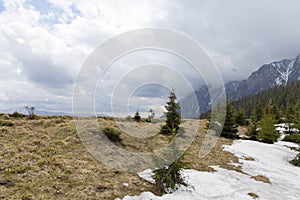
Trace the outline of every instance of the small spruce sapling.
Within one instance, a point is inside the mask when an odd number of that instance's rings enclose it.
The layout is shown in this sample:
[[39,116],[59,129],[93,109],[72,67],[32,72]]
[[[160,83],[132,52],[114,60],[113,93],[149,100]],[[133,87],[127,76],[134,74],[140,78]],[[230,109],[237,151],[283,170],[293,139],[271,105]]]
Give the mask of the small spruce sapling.
[[140,122],[141,118],[139,111],[137,110],[134,116],[134,120],[137,122]]
[[[158,189],[163,193],[170,193],[177,189],[179,185],[187,186],[187,184],[184,179],[184,178],[181,174],[182,169],[186,168],[188,164],[188,163],[184,162],[184,155],[183,153],[180,157],[179,155],[179,151],[176,144],[174,143],[171,145],[172,149],[169,156],[174,157],[178,157],[174,162],[166,166],[160,168],[153,171],[153,179],[155,180],[155,184]],[[159,162],[159,158],[155,158],[158,160]]]

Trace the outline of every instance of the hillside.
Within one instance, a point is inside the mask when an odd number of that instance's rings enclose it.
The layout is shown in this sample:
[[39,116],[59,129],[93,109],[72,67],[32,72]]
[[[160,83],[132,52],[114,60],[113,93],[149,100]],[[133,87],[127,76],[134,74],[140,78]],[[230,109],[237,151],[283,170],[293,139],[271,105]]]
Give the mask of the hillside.
[[[138,195],[144,191],[150,191],[158,195],[160,194],[153,185],[134,174],[115,170],[109,168],[98,161],[89,153],[78,137],[76,128],[72,117],[65,116],[53,117],[44,116],[34,120],[27,120],[26,117],[14,118],[4,114],[0,114],[0,119],[3,123],[0,126],[0,199],[109,199],[122,198],[126,195]],[[207,121],[200,121],[198,131],[193,143],[189,148],[185,157],[186,161],[190,163],[190,168],[202,171],[214,171],[211,165],[217,165],[226,169],[241,171],[240,167],[235,167],[230,164],[231,161],[238,162],[237,158],[230,153],[223,151],[222,145],[230,145],[233,141],[226,139],[220,138],[217,144],[212,150],[208,156],[202,159],[197,156],[199,152],[199,147],[202,143],[205,137],[206,132],[204,128]],[[135,139],[123,133],[121,136],[123,142],[117,145],[125,150],[135,152],[143,152],[148,150],[144,147],[159,148],[168,143],[169,139],[159,134],[153,137],[145,139]],[[114,120],[110,118],[98,117],[100,127],[111,127],[118,128]],[[144,122],[139,123],[133,123],[133,126],[143,126]]]
[[296,106],[298,106],[300,99],[300,81],[289,82],[287,85],[280,85],[270,89],[266,90],[254,95],[244,97],[237,101],[233,101],[232,103],[236,110],[240,110],[242,109],[246,111],[246,115],[249,117],[254,110],[262,112],[265,109],[269,108],[277,117],[283,117],[288,118],[293,115],[296,110]]

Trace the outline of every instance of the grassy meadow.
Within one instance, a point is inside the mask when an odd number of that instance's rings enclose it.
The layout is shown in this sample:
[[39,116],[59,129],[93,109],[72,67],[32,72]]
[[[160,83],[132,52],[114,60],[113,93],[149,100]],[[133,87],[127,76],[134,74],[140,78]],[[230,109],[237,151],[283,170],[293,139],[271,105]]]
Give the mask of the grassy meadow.
[[[127,195],[137,195],[144,191],[150,191],[159,195],[159,192],[154,185],[142,179],[136,174],[118,171],[110,168],[106,166],[97,160],[90,154],[82,143],[77,134],[77,130],[72,117],[66,116],[39,116],[33,120],[29,120],[25,117],[15,118],[5,114],[1,114],[0,118],[1,122],[0,131],[0,199],[21,199],[25,200],[36,199],[110,199],[121,198]],[[206,132],[206,120],[200,120],[198,130],[195,138],[185,155],[185,161],[189,163],[189,167],[201,171],[213,171],[210,165],[217,165],[223,168],[234,170],[242,172],[240,168],[232,165],[231,163],[237,163],[238,159],[230,153],[223,150],[222,145],[232,144],[232,140],[228,139],[220,138],[215,146],[205,158],[198,157],[200,147],[204,139]],[[129,151],[138,152],[150,151],[144,147],[154,148],[158,148],[168,144],[169,138],[159,134],[146,139],[137,139],[122,132],[121,137],[122,141],[116,145]],[[116,122],[112,118],[97,117],[98,121],[101,127],[111,127],[118,129]],[[136,127],[145,125],[147,122],[132,122]],[[259,181],[263,179],[255,177]]]

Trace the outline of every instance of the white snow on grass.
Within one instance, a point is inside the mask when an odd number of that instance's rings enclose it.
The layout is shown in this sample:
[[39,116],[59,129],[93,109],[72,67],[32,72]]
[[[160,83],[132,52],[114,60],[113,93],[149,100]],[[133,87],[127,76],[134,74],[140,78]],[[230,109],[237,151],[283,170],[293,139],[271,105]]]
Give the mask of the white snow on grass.
[[[225,146],[225,150],[229,151],[239,157],[242,164],[242,168],[244,172],[252,176],[262,175],[270,179],[271,185],[265,188],[265,191],[258,192],[258,195],[266,199],[282,199],[300,199],[300,168],[295,166],[291,165],[288,161],[294,158],[297,154],[297,152],[291,150],[289,147],[298,147],[298,145],[292,143],[286,142],[278,142],[271,145],[258,142],[248,141],[243,141],[239,140],[234,142],[233,146]],[[253,161],[243,160],[243,157],[250,157],[256,159]]]
[[[190,186],[188,187],[180,187],[178,190],[171,194],[166,194],[162,196],[156,196],[150,192],[144,192],[138,196],[127,196],[122,200],[170,200],[168,199],[177,200],[217,199],[227,200],[236,199],[241,200],[254,199],[247,193],[253,193],[259,196],[259,199],[273,200],[282,199],[296,200],[300,199],[300,168],[292,165],[287,161],[290,160],[296,156],[297,152],[290,150],[289,146],[298,147],[294,144],[285,142],[279,142],[275,144],[267,144],[251,141],[237,140],[230,146],[224,146],[224,150],[234,153],[235,155],[239,157],[242,164],[242,168],[245,174],[234,171],[221,168],[217,166],[212,166],[217,172],[202,172],[194,170],[183,170],[182,173]],[[254,180],[250,177],[260,175],[270,178],[269,179],[272,184]],[[151,169],[139,174],[144,179],[151,181]],[[249,157],[256,159],[253,161],[243,159]]]

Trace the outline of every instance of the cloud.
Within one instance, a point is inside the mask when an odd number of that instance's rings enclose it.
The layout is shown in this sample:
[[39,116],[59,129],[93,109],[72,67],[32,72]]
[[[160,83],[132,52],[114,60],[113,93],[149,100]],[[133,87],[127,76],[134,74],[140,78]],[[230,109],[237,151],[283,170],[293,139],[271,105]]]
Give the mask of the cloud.
[[[264,1],[254,0],[237,1],[239,0],[219,1],[203,1],[200,3],[197,1],[191,1],[178,7],[177,16],[182,22],[174,22],[173,26],[196,39],[201,44],[202,44],[219,67],[225,80],[240,78],[245,78],[254,70],[255,70],[264,63],[283,58],[288,58],[293,57],[300,52],[300,43],[298,39],[300,32],[300,27],[296,25],[300,15],[298,11],[300,7],[300,2],[293,0],[286,1],[280,0],[275,2],[270,0]],[[237,73],[231,71],[231,69],[237,69]]]
[[[12,13],[6,11],[0,15],[4,18],[8,19],[7,21],[2,19],[0,23],[1,25],[1,51],[9,53],[12,57],[18,61],[22,67],[25,76],[32,81],[50,88],[65,84],[66,83],[72,83],[75,76],[75,70],[79,68],[80,64],[79,64],[83,57],[79,52],[71,48],[60,38],[55,36],[48,30],[40,26],[39,25],[39,12],[32,9],[27,10],[21,9],[13,10]],[[18,18],[24,16],[28,17],[19,21],[9,20],[10,18]]]
[[[123,0],[91,0],[87,1],[77,0],[45,0],[41,1],[21,0],[0,0],[0,7],[0,104],[2,109],[11,108],[16,109],[20,106],[33,104],[38,108],[44,109],[71,110],[72,91],[76,75],[87,57],[97,46],[111,37],[128,30],[147,27],[157,27],[173,29],[187,35],[202,45],[209,55],[219,68],[225,81],[245,78],[264,63],[285,58],[292,58],[300,53],[300,26],[298,26],[300,4],[299,0],[280,0],[276,1],[268,0],[230,0],[226,1],[208,0],[199,1],[195,0],[185,1],[175,0],[155,1],[147,0],[143,1]],[[103,97],[102,105],[109,105],[108,99],[113,94],[111,89],[121,76],[134,67],[150,63],[160,63],[180,69],[182,74],[187,77],[194,87],[203,82],[199,76],[195,76],[185,63],[167,54],[148,51],[140,54],[133,54],[115,64],[103,79],[105,86],[99,96]],[[143,98],[161,98],[164,92],[154,87],[148,88],[136,94],[136,100],[143,102]],[[128,80],[128,88],[136,82]]]

